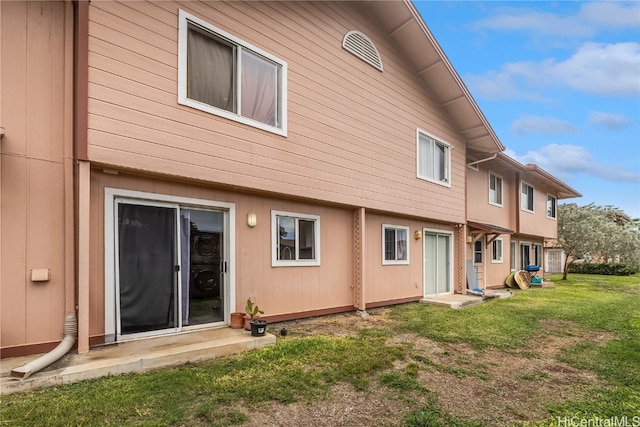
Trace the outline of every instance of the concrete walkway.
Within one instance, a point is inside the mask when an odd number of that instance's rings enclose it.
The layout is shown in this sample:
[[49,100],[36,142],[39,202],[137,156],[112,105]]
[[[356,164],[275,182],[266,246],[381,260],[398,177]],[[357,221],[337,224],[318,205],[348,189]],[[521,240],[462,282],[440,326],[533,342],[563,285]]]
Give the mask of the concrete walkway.
[[454,309],[457,309],[477,304],[480,304],[489,300],[497,298],[510,298],[514,293],[510,290],[487,290],[484,296],[478,296],[470,294],[450,294],[433,296],[424,298],[420,302],[428,304],[447,306]]
[[9,376],[12,370],[36,359],[39,355],[4,359],[0,360],[0,394],[5,394],[42,388],[110,375],[115,375],[133,372],[142,372],[154,369],[181,365],[190,362],[198,362],[276,344],[276,337],[270,333],[260,337],[253,337],[249,331],[226,328],[210,329],[130,341],[93,348],[88,353],[80,355],[73,350],[53,364],[23,380]]

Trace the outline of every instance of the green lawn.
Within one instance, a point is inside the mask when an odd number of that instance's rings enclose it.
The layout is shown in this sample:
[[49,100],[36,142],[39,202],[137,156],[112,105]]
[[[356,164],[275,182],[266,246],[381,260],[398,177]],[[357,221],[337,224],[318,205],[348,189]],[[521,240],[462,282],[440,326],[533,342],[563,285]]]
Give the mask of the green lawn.
[[[383,394],[382,399],[399,399],[399,391],[407,392],[402,410],[400,424],[408,426],[483,426],[478,420],[453,415],[442,408],[428,386],[419,381],[420,373],[434,367],[433,361],[415,349],[410,340],[396,342],[390,338],[401,334],[453,345],[467,345],[480,352],[494,349],[506,353],[528,351],[527,344],[532,339],[543,339],[540,325],[544,322],[569,324],[583,335],[607,336],[603,342],[587,340],[560,349],[557,358],[574,369],[593,373],[601,380],[598,386],[584,384],[580,399],[560,402],[550,399],[544,406],[547,418],[517,422],[522,426],[557,426],[559,418],[586,420],[626,417],[630,425],[640,426],[640,276],[624,277],[570,275],[567,282],[555,276],[556,286],[518,291],[516,297],[497,300],[462,310],[417,304],[394,306],[387,323],[361,328],[357,335],[349,337],[315,336],[297,336],[294,332],[274,346],[227,358],[148,373],[110,377],[28,393],[1,396],[0,421],[1,426],[133,425],[140,426],[202,425],[217,426],[240,425],[251,418],[257,408],[301,402],[310,404],[318,399],[331,399],[333,385],[346,384],[362,394],[374,389]],[[459,368],[438,366],[454,378],[483,373],[471,373]],[[542,372],[520,379],[533,383],[546,374]],[[560,329],[553,333],[561,335],[571,333]],[[386,420],[380,420],[380,425],[389,425]]]

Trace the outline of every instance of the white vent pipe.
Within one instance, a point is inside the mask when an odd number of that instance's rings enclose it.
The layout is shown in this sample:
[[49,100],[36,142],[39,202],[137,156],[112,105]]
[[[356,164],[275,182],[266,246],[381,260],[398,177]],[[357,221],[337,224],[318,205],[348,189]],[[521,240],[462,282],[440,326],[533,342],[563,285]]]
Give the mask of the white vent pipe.
[[66,354],[72,347],[76,340],[78,327],[76,317],[74,313],[66,314],[64,328],[64,337],[62,341],[58,346],[48,353],[28,363],[21,367],[13,369],[10,376],[19,378],[24,380],[34,373],[35,373],[55,362]]

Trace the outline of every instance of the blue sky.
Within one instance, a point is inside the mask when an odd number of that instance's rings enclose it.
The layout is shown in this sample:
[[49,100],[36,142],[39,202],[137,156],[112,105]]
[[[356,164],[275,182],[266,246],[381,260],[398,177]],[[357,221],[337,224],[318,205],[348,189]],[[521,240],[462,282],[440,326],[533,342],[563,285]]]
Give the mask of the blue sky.
[[534,163],[562,180],[582,194],[583,198],[560,201],[616,206],[635,218],[640,218],[640,1],[625,2],[533,1],[414,1],[415,5],[510,155],[522,163]]

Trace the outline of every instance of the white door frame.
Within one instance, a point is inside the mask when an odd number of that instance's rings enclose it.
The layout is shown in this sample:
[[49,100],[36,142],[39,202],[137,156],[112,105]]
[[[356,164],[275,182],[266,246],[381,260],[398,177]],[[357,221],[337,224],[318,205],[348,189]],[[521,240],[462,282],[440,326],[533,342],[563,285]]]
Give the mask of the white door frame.
[[[231,203],[145,192],[105,187],[104,205],[104,300],[105,342],[112,342],[116,340],[119,320],[117,306],[117,279],[116,256],[117,240],[115,222],[117,218],[117,199],[131,199],[134,203],[158,206],[185,208],[208,208],[228,211],[225,227],[228,228],[226,240],[228,265],[224,283],[225,289],[225,323],[230,323],[230,312],[234,310],[236,302],[235,275],[235,204]],[[141,335],[133,334],[130,338],[135,338]],[[177,289],[181,289],[180,282]],[[181,275],[177,275],[179,281]]]

